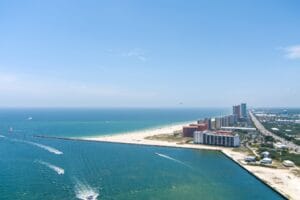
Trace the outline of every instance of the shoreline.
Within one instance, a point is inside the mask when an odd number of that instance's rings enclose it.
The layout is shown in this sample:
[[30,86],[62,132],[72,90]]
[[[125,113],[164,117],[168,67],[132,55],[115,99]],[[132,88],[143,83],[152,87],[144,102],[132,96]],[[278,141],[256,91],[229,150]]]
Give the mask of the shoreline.
[[145,128],[139,130],[127,131],[114,133],[110,133],[101,135],[81,136],[71,137],[68,138],[77,139],[82,139],[86,140],[87,138],[92,139],[90,138],[95,138],[110,137],[123,135],[138,134],[144,133],[146,132],[150,134],[154,134],[153,133],[158,131],[159,130],[165,130],[170,129],[170,127],[177,129],[180,127],[191,124],[196,122],[196,120],[190,120],[192,121],[177,122],[173,122],[168,124],[164,124],[151,127]]
[[248,173],[254,177],[259,181],[265,185],[278,194],[285,199],[291,199],[288,194],[284,194],[286,193],[282,191],[278,191],[278,189],[271,185],[267,182],[261,178],[259,176],[248,169],[243,165],[239,162],[233,159],[233,158],[223,151],[219,151],[225,156],[236,164]]
[[36,137],[70,140],[90,142],[97,142],[114,143],[123,144],[140,145],[153,146],[175,148],[180,148],[191,149],[220,151],[227,157],[237,164],[249,173],[258,179],[263,183],[282,196],[287,199],[297,199],[300,195],[300,177],[294,174],[291,170],[294,169],[284,168],[271,168],[259,166],[250,165],[244,164],[243,159],[248,155],[238,151],[234,151],[235,148],[226,147],[220,146],[215,146],[196,144],[179,143],[172,141],[173,142],[167,141],[146,139],[146,137],[158,135],[163,134],[171,134],[175,131],[181,130],[182,126],[187,125],[193,122],[185,122],[183,123],[173,124],[155,128],[131,132],[111,135],[107,135],[88,137],[74,137],[70,138],[60,137],[44,136],[36,135]]

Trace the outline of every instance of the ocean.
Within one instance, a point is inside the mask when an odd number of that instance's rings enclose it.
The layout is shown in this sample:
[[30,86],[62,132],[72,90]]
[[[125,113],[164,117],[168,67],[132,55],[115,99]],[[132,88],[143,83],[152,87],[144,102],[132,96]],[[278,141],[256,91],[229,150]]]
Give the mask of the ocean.
[[0,199],[22,199],[26,200],[41,199],[47,200],[58,199],[125,199],[242,199],[283,199],[282,197],[247,172],[221,153],[213,151],[183,149],[121,144],[50,139],[33,137],[37,135],[47,135],[65,137],[73,137],[90,136],[121,133],[152,128],[180,122],[196,120],[206,117],[227,114],[231,111],[227,109],[1,109],[0,114]]

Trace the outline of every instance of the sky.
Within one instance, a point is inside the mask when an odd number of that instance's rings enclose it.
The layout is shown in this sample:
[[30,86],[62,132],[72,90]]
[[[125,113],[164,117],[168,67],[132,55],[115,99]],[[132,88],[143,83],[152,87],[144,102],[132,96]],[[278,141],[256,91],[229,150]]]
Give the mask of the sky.
[[26,1],[0,0],[0,107],[227,107],[244,101],[253,107],[300,107],[300,2],[295,0],[247,0],[243,1],[235,0],[188,1],[178,0],[132,0],[84,1],[64,0]]

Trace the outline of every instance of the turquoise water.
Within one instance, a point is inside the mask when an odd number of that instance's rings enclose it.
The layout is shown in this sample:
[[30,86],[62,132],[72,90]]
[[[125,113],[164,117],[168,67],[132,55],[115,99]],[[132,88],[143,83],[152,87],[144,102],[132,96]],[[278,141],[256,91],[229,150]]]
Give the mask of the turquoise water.
[[[0,112],[0,133],[6,133],[10,127],[13,127],[14,133],[19,134],[45,135],[71,137],[78,136],[91,136],[134,131],[174,123],[195,120],[211,116],[217,116],[231,112],[227,109],[2,109]],[[31,116],[32,120],[28,120]]]
[[[64,136],[70,136],[74,133],[79,134],[78,130],[84,130],[80,125],[76,124],[76,120],[82,123],[97,122],[102,114],[93,113],[94,117],[89,116],[87,111],[73,111],[67,115],[64,111],[56,111],[62,113],[49,113],[42,111],[29,113],[33,120],[22,122],[29,114],[20,115],[23,111],[15,111],[6,117],[1,114],[0,159],[0,199],[87,199],[126,199],[281,199],[283,198],[266,186],[219,152],[145,146],[73,141],[36,138],[31,135],[39,132],[57,134]],[[136,112],[147,115],[147,111],[128,111],[132,117],[127,118],[125,112],[117,117],[108,117],[102,116],[102,121],[114,121],[125,125],[125,121],[133,123]],[[126,130],[137,129],[133,126],[125,128],[114,128],[115,131],[110,131],[98,124],[97,126],[83,133],[90,135],[102,133],[114,133]],[[138,124],[144,124],[143,128],[160,125],[159,120],[153,119],[149,116],[138,116]],[[181,111],[172,110],[170,116],[186,112],[186,117],[173,117],[171,123],[195,119],[194,111],[189,115],[189,111]],[[163,123],[169,123],[167,118],[169,110],[163,110],[161,115],[153,114],[155,117],[159,116],[166,119]],[[216,112],[225,112],[213,110],[198,115],[207,115]],[[11,126],[15,129],[12,133],[8,133],[7,126]],[[58,123],[59,131],[55,131],[56,123]],[[72,123],[76,131],[72,131]]]

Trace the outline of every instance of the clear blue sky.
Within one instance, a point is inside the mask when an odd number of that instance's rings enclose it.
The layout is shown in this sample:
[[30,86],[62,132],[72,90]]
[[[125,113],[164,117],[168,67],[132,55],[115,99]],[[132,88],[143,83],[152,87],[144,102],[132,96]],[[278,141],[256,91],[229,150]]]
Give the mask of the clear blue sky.
[[1,0],[0,5],[0,107],[23,106],[63,106],[118,107],[122,106],[131,107],[223,107],[244,101],[251,106],[300,106],[300,1],[285,0],[209,1],[138,0],[134,1],[121,0],[117,1],[76,1],[72,0],[26,1]]

